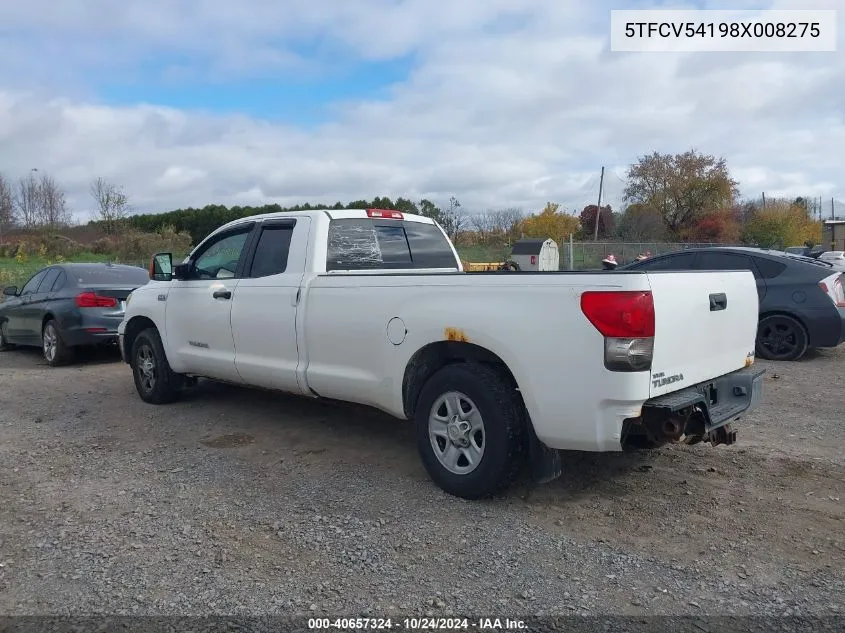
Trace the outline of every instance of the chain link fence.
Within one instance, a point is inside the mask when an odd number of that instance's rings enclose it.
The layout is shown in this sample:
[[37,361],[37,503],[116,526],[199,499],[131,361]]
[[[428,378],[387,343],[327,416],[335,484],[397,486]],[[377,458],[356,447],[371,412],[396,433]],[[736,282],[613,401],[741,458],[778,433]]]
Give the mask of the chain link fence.
[[633,262],[639,254],[649,254],[653,256],[693,248],[727,246],[730,244],[708,243],[679,243],[657,242],[571,242],[567,239],[559,242],[560,270],[581,270],[598,269],[602,267],[601,260],[612,253],[620,266]]

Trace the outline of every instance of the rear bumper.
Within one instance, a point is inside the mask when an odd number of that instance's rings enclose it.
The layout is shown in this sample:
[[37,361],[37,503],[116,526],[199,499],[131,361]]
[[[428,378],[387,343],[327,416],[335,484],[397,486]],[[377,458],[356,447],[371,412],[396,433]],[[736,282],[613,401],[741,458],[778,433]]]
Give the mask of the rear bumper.
[[816,310],[811,312],[805,323],[808,333],[810,346],[824,348],[837,346],[845,342],[845,308],[827,308],[823,311]]
[[63,331],[62,334],[66,344],[73,347],[78,346],[89,346],[105,344],[113,344],[117,343],[117,333],[116,329],[110,329],[99,326],[94,326],[90,327],[81,327],[73,328]]
[[674,414],[694,406],[699,407],[704,417],[705,431],[716,429],[737,419],[742,415],[756,408],[761,400],[764,369],[751,366],[678,391],[648,400],[643,406],[644,415],[648,413]]
[[624,420],[622,434],[622,448],[640,446],[643,439],[656,445],[672,442],[692,444],[707,440],[714,446],[721,444],[731,444],[736,441],[736,433],[730,424],[758,406],[762,398],[763,379],[764,369],[751,366],[678,391],[648,400],[643,404],[641,416]]

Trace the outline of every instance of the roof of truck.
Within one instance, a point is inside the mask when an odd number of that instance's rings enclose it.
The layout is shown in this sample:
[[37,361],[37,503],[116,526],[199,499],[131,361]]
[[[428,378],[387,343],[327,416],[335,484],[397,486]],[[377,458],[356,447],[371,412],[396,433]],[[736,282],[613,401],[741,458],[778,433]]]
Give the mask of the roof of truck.
[[224,225],[219,229],[237,226],[242,223],[278,219],[295,216],[316,218],[321,215],[327,215],[332,219],[353,219],[358,218],[365,219],[370,217],[367,212],[371,211],[400,213],[404,221],[418,222],[428,224],[433,224],[434,220],[425,216],[384,209],[326,209],[316,209],[296,211],[285,211],[260,214],[239,218]]

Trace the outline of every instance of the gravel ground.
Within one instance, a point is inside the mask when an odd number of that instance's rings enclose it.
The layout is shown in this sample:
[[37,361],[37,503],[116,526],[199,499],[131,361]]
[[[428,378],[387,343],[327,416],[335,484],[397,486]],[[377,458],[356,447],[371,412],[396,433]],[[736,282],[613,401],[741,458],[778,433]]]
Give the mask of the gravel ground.
[[429,481],[417,457],[411,427],[372,411],[202,381],[179,402],[162,408],[143,404],[135,393],[129,368],[110,355],[94,355],[71,367],[49,369],[35,350],[0,353],[0,614],[299,614],[345,616],[494,614],[501,617],[542,614],[690,614],[829,615],[845,613],[845,466],[841,399],[832,395],[845,369],[845,347],[812,353],[800,363],[769,363],[763,406],[738,425],[738,445],[675,447],[634,454],[566,455],[564,476],[545,486],[518,485],[504,499],[469,503],[444,494]]

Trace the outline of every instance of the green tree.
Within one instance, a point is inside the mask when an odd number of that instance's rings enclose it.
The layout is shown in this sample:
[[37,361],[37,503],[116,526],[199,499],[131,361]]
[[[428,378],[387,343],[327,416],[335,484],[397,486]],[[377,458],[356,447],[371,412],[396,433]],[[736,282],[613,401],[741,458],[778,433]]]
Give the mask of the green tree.
[[677,238],[685,229],[690,229],[706,214],[730,207],[738,194],[737,183],[730,175],[725,159],[698,153],[695,149],[676,155],[654,153],[640,157],[636,163],[630,167],[624,196],[626,201],[659,213],[669,234]]

